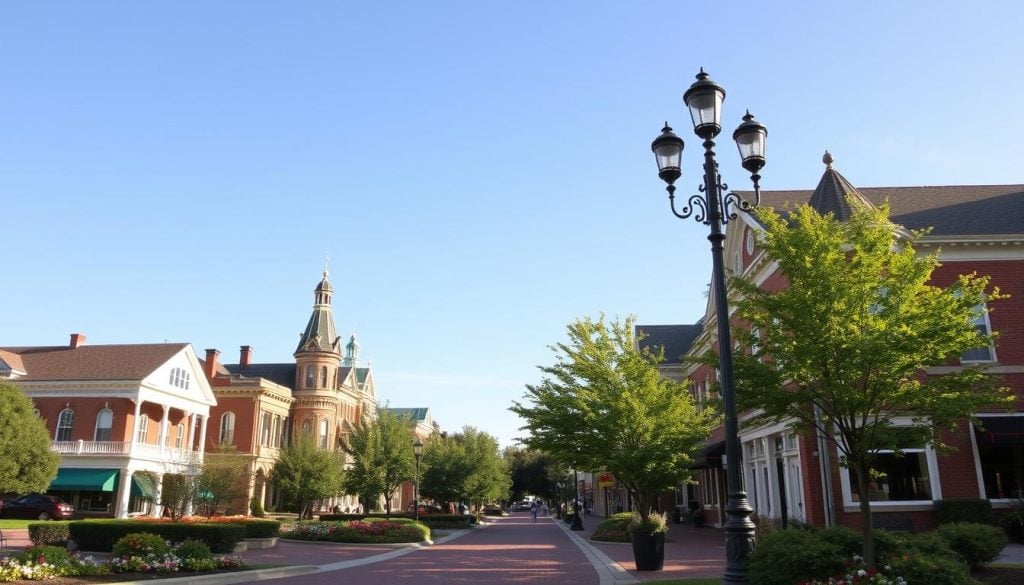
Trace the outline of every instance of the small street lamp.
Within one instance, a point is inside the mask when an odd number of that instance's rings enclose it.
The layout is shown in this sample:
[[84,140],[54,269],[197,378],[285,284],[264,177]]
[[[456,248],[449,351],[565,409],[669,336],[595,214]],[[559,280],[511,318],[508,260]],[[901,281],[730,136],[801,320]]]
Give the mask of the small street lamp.
[[748,561],[755,539],[755,526],[749,519],[752,510],[740,482],[740,466],[741,456],[732,363],[732,346],[729,327],[729,314],[723,257],[724,225],[737,218],[736,210],[749,211],[760,203],[759,171],[765,164],[765,146],[767,131],[748,111],[733,135],[741,157],[743,168],[750,172],[754,190],[754,202],[746,201],[722,182],[714,152],[714,139],[721,131],[721,111],[726,92],[701,69],[696,80],[685,93],[683,99],[690,112],[695,134],[702,139],[704,148],[703,181],[699,194],[690,196],[686,205],[678,212],[675,205],[675,182],[682,176],[681,159],[684,143],[667,124],[652,144],[660,178],[666,182],[672,213],[681,220],[693,216],[695,220],[709,226],[713,265],[712,286],[715,300],[721,381],[725,419],[726,457],[730,463],[725,472],[728,496],[726,508],[726,569],[721,583],[728,585],[743,585],[747,583]]
[[418,522],[419,518],[419,503],[418,490],[420,461],[422,457],[423,447],[423,442],[417,437],[416,441],[413,444],[414,457],[416,462],[415,469],[414,494],[414,521]]

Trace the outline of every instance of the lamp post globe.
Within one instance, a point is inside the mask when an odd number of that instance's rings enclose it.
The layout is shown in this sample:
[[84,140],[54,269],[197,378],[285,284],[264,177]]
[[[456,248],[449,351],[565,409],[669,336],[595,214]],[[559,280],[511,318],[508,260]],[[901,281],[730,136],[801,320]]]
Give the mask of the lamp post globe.
[[725,470],[728,496],[726,508],[727,520],[725,524],[726,550],[726,569],[721,582],[725,585],[746,585],[749,556],[755,542],[755,526],[748,517],[753,512],[740,481],[741,446],[739,442],[735,387],[733,383],[732,350],[723,250],[726,223],[737,218],[737,211],[748,211],[757,206],[760,200],[759,172],[765,165],[765,148],[767,129],[748,112],[733,134],[741,159],[743,168],[750,172],[754,190],[753,202],[745,199],[735,192],[723,193],[726,189],[718,172],[714,139],[721,131],[721,112],[726,90],[714,82],[702,68],[696,80],[684,94],[684,101],[690,113],[696,135],[704,140],[703,183],[699,193],[690,197],[681,210],[675,207],[675,183],[682,175],[681,166],[682,140],[674,135],[667,123],[652,145],[658,167],[658,176],[666,183],[672,214],[681,219],[690,218],[709,226],[713,265],[712,284],[716,317],[718,352],[725,423],[726,455],[729,464]]

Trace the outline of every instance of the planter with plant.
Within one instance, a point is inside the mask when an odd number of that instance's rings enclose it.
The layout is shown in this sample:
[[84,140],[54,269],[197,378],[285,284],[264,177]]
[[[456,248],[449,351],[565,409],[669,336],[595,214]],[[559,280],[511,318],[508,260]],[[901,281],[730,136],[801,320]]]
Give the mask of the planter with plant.
[[664,553],[665,535],[668,529],[665,514],[657,512],[649,512],[645,517],[635,511],[627,527],[631,539],[636,567],[637,571],[657,571],[662,570],[664,563]]

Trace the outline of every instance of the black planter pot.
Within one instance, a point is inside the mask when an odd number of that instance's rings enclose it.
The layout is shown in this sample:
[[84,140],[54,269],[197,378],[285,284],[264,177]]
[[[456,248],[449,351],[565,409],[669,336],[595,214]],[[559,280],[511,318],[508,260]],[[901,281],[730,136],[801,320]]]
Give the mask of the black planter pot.
[[659,571],[663,569],[664,561],[664,555],[665,533],[661,532],[653,534],[634,533],[630,534],[637,571]]

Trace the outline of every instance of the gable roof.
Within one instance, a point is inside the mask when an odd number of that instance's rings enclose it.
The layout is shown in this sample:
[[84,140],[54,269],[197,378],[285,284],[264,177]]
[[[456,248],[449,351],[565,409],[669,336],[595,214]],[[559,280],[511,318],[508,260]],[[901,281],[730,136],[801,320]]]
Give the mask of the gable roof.
[[703,331],[703,325],[699,323],[691,325],[635,325],[635,333],[637,337],[644,336],[637,344],[642,348],[650,348],[653,352],[663,347],[665,360],[661,365],[673,365],[682,363],[682,358],[690,349],[694,341]]
[[0,350],[19,356],[24,366],[25,376],[19,377],[19,381],[107,380],[141,380],[188,346],[184,343],[159,344],[87,345],[74,348],[67,346],[5,347]]
[[226,364],[223,366],[231,375],[237,375],[249,378],[263,378],[282,386],[293,389],[295,384],[296,368],[296,363],[264,363],[260,364],[250,364],[246,366],[242,366],[239,364]]

